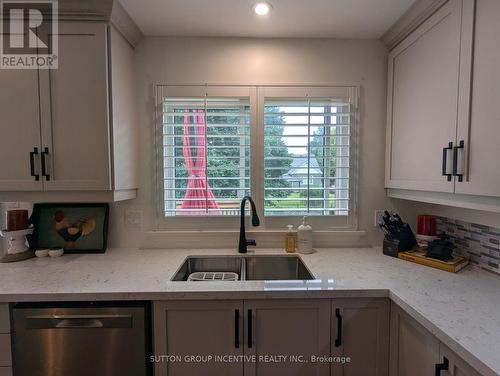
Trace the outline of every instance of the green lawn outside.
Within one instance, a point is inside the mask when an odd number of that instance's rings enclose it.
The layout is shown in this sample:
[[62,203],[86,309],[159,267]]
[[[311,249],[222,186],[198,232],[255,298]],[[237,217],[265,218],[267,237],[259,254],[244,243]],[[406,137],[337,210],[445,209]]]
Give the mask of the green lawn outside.
[[[285,201],[281,201],[277,200],[275,201],[265,201],[273,207],[271,208],[285,209],[289,208],[293,209],[302,208],[307,209],[307,201],[296,200]],[[336,207],[335,195],[334,193],[330,193],[329,207],[333,209]],[[296,198],[298,199],[301,198],[300,193],[291,193],[285,198],[289,199]],[[311,201],[312,207],[314,207],[313,205],[318,205],[315,207],[321,208],[322,206],[322,202],[318,200],[319,201]]]

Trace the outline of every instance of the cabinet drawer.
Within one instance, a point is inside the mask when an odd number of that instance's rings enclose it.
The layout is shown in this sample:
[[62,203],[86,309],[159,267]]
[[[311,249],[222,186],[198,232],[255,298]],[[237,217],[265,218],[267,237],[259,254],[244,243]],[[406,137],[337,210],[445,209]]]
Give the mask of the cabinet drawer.
[[7,367],[11,366],[12,363],[11,358],[11,353],[10,334],[0,334],[0,367]]
[[0,334],[10,333],[10,326],[9,309],[8,304],[0,304]]
[[0,376],[12,376],[13,374],[12,368],[10,367],[0,367]]

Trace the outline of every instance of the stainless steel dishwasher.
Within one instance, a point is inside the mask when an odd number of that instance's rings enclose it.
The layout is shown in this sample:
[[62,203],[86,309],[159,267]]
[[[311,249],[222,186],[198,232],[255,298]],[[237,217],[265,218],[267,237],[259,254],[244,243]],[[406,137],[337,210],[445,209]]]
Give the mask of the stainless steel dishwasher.
[[121,376],[125,375],[136,376],[150,375],[150,366],[147,357],[150,351],[149,303],[118,303],[114,303],[32,304],[18,303],[12,307],[13,332],[12,336],[13,356],[13,368],[15,376]]

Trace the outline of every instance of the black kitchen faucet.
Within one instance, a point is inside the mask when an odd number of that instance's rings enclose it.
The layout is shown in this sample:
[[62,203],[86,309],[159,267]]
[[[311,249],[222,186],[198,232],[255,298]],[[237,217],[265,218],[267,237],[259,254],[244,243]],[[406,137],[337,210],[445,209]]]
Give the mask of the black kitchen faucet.
[[238,251],[240,253],[247,253],[247,246],[256,246],[256,240],[246,240],[245,223],[245,207],[247,199],[250,202],[251,206],[252,226],[256,227],[260,225],[260,222],[253,199],[249,196],[244,196],[241,202],[240,211],[240,231]]

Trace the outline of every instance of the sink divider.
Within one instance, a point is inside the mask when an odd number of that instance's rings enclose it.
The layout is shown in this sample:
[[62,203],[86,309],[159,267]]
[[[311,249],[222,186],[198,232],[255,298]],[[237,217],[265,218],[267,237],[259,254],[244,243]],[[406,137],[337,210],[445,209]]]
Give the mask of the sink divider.
[[245,281],[246,279],[246,259],[247,258],[243,257],[242,258],[240,269],[240,281]]

